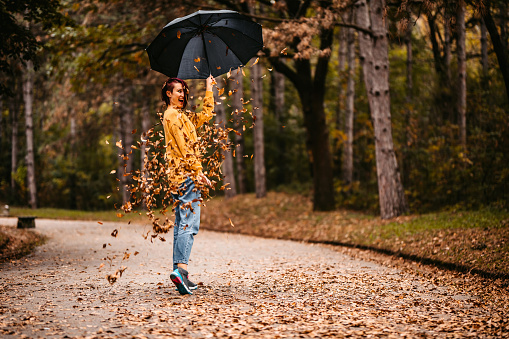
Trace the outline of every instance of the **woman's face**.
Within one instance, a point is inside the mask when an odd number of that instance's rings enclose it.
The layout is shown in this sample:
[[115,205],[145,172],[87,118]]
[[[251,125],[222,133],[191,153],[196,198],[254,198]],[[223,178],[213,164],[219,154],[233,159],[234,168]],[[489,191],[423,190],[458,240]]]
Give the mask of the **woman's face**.
[[167,91],[167,94],[170,100],[170,105],[176,108],[183,108],[185,92],[183,87],[181,83],[178,82],[174,83],[173,92]]

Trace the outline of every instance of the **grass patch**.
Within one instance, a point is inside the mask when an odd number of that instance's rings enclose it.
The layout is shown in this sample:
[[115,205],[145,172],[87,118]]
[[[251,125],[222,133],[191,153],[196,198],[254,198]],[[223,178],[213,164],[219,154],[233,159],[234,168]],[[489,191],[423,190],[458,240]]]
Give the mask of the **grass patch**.
[[[16,217],[21,216],[35,216],[39,218],[51,219],[72,220],[108,221],[114,222],[123,221],[117,215],[118,212],[113,210],[101,211],[87,211],[71,210],[51,208],[46,208],[34,209],[18,207],[12,207],[9,214]],[[146,218],[135,213],[131,213],[123,218],[128,218],[134,222],[141,222],[147,219]]]

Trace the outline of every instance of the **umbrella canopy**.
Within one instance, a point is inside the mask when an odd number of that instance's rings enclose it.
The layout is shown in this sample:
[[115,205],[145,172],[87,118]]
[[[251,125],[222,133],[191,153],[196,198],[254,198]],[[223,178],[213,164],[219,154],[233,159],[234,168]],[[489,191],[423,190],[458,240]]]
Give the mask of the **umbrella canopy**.
[[167,24],[146,50],[149,57],[151,68],[170,77],[176,77],[184,79],[205,79],[211,75],[215,77],[225,73],[232,69],[245,65],[263,47],[262,30],[261,25],[238,13],[230,10],[204,11],[200,10],[190,15],[176,19]]

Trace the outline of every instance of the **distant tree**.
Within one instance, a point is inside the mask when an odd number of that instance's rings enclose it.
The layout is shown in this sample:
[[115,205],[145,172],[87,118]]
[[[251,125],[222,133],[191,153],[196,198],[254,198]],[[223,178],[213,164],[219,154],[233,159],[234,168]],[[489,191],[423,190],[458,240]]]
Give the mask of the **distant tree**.
[[257,198],[262,198],[266,196],[266,179],[265,158],[265,154],[264,150],[265,146],[264,139],[264,117],[263,98],[262,67],[260,63],[258,63],[251,67],[252,76],[251,91],[253,103],[253,117],[255,120],[255,125],[253,130],[254,138],[254,158],[255,190]]
[[26,146],[26,153],[27,179],[28,183],[27,184],[29,191],[29,202],[32,209],[37,208],[37,194],[35,172],[34,141],[33,105],[34,97],[33,91],[34,83],[34,72],[32,60],[27,60],[26,67],[24,74],[23,85],[23,93],[25,112],[25,124]]
[[[346,138],[344,145],[343,159],[342,164],[342,176],[344,184],[348,186],[352,183],[353,179],[354,162],[353,150],[354,128],[354,111],[355,89],[356,64],[355,31],[351,28],[347,28],[346,41],[347,39],[347,62],[348,66],[347,73],[347,87],[344,122],[344,130]],[[353,13],[352,11],[350,14],[350,22],[354,22]]]
[[457,43],[458,80],[457,95],[457,103],[458,121],[460,136],[459,134],[460,143],[463,147],[467,147],[467,131],[466,120],[467,92],[466,79],[467,75],[466,68],[466,44],[465,40],[466,36],[465,19],[465,13],[466,9],[463,0],[458,0],[456,17]]
[[234,128],[238,131],[234,135],[234,139],[235,145],[234,152],[237,180],[237,191],[239,194],[243,194],[247,192],[246,165],[244,159],[245,147],[243,131],[244,126],[244,115],[245,111],[243,103],[244,95],[243,75],[239,68],[235,70],[232,70],[229,85],[231,93],[231,99],[230,103],[234,125]]
[[366,0],[361,0],[356,3],[356,19],[359,26],[366,28],[371,27],[372,31],[372,36],[365,33],[359,33],[359,44],[360,56],[375,135],[375,150],[380,212],[382,219],[388,219],[401,215],[408,210],[393,143],[389,83],[388,36],[387,23],[384,17],[384,9],[386,4],[384,0],[372,0],[369,7]]

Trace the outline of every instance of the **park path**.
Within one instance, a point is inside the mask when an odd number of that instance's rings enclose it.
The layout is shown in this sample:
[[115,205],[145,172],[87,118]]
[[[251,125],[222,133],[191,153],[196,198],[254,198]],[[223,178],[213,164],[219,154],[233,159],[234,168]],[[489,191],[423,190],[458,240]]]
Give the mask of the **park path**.
[[[476,298],[424,280],[418,276],[352,258],[325,246],[203,231],[196,237],[190,264],[190,278],[201,286],[192,296],[180,296],[170,281],[172,236],[166,235],[166,241],[145,239],[149,226],[77,221],[36,220],[36,230],[49,237],[49,241],[27,257],[0,265],[0,338],[60,338],[64,337],[111,338],[125,337],[146,338],[180,337],[184,338],[231,337],[265,337],[269,338],[370,336],[377,337],[482,337],[494,332],[484,332],[494,314]],[[122,277],[111,286],[104,276],[115,272],[121,266],[127,267]],[[15,226],[15,218],[0,218],[0,224]],[[115,228],[119,231],[116,239],[110,235]],[[130,253],[129,259],[121,261],[125,253]]]

